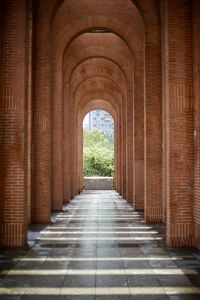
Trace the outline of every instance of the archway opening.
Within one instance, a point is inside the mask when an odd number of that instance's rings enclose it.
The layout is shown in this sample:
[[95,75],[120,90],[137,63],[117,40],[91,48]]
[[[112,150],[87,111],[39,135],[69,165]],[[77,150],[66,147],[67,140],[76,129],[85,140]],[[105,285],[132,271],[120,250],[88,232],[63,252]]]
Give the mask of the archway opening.
[[84,189],[113,189],[114,185],[114,122],[113,118],[110,113],[104,110],[100,109],[95,109],[87,113],[83,121],[83,167],[84,185]]

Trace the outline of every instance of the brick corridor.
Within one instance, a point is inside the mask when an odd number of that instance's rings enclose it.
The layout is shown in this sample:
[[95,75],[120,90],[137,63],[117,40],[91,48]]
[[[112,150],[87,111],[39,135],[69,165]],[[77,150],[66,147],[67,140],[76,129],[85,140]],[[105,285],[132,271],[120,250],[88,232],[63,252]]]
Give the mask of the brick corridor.
[[170,249],[165,247],[164,227],[146,225],[143,220],[142,214],[133,211],[132,207],[114,191],[87,191],[76,197],[69,204],[64,206],[63,211],[57,214],[50,226],[45,227],[38,233],[39,226],[32,227],[29,237],[30,244],[28,251],[16,250],[1,251],[0,260],[1,273],[0,282],[0,299],[7,300],[32,299],[36,300],[43,299],[85,299],[89,300],[124,299],[200,299],[200,252],[195,249]]

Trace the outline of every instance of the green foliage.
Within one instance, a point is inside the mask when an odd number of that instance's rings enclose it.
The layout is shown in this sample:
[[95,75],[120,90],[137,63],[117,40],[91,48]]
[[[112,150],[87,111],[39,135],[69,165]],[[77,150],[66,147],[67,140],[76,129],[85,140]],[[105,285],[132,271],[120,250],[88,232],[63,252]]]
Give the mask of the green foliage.
[[84,176],[113,176],[114,172],[114,151],[113,140],[110,138],[106,137],[103,133],[98,130],[95,130],[91,132],[84,130],[84,152],[83,150],[84,158]]

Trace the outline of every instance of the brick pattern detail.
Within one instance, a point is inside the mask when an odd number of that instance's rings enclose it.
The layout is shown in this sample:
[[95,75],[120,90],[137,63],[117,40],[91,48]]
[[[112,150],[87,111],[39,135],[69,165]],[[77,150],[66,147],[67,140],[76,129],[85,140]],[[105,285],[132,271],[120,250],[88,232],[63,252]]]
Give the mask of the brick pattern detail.
[[53,63],[53,71],[54,69],[53,76],[52,94],[51,113],[51,120],[52,124],[51,131],[51,159],[52,163],[51,168],[51,183],[52,181],[51,190],[51,196],[52,210],[61,210],[63,205],[64,190],[63,185],[64,187],[63,176],[63,149],[62,145],[63,133],[63,120],[64,116],[63,111],[63,99],[61,95],[58,96],[62,100],[57,102],[58,92],[61,94],[62,90],[60,85],[59,87],[59,83],[62,82],[62,74],[59,69],[59,64],[58,67],[55,60]]
[[0,224],[0,245],[4,247],[24,247],[26,244],[26,227],[28,227],[24,224],[16,223],[7,223],[3,224]]
[[136,161],[135,162],[135,187],[136,185],[135,194],[135,209],[138,210],[144,210],[144,160],[138,160]]
[[50,174],[51,170],[50,141],[50,78],[49,73],[50,69],[49,42],[50,35],[49,30],[49,16],[46,2],[36,1],[34,4],[34,8],[33,29],[34,33],[33,56],[34,63],[33,74],[33,133],[32,174],[32,210],[33,208],[32,219],[35,222],[43,222],[45,223],[50,221],[51,205],[51,186],[50,182],[51,178]]
[[143,80],[141,80],[141,77],[144,78],[144,70],[141,64],[135,62],[134,65],[135,69],[134,76],[134,92],[135,90],[134,99],[134,117],[135,147],[135,195],[133,205],[136,210],[144,210],[144,95],[143,89],[142,87],[144,84]]
[[167,241],[170,246],[187,246],[192,244],[193,224],[193,168],[194,160],[193,127],[192,79],[193,81],[192,70],[192,40],[191,7],[191,1],[175,1],[169,0],[165,10],[168,26],[168,40],[166,44],[166,54],[169,58],[169,69],[168,74],[169,86],[168,99],[166,96],[166,108],[167,112],[166,129],[168,133],[166,141],[166,162],[167,166],[166,201],[166,205],[167,213],[166,217],[167,223]]
[[26,99],[25,94],[25,43],[26,5],[26,1],[22,0],[8,0],[0,2],[3,9],[2,20],[2,24],[1,43],[2,47],[1,51],[0,96],[0,129],[1,133],[0,148],[0,177],[1,181],[0,190],[0,246],[13,247],[25,246],[26,242],[27,212],[27,203],[25,181],[26,183],[25,160],[26,140],[25,131],[25,103]]
[[[200,0],[180,0],[108,0],[103,6],[101,0],[64,0],[1,0],[0,19],[0,178],[0,246],[13,247],[26,245],[27,222],[50,222],[51,210],[60,210],[63,204],[82,190],[82,118],[88,107],[109,109],[115,116],[115,132],[117,136],[115,143],[115,175],[117,191],[132,204],[136,210],[144,210],[146,222],[167,223],[167,244],[172,247],[199,245],[200,241]],[[111,32],[94,34],[89,29],[96,28],[109,28]]]
[[183,245],[186,246],[192,246],[192,240],[191,238],[193,234],[193,224],[185,223],[186,224],[181,223],[178,223],[174,224],[170,224],[169,232],[169,233],[167,237],[167,243],[172,247],[179,247]]
[[193,71],[194,93],[194,99],[195,115],[194,113],[195,121],[194,135],[195,147],[195,152],[194,175],[194,217],[195,229],[194,244],[200,245],[200,3],[198,0],[194,0],[193,3]]
[[[146,98],[145,117],[146,121],[145,128],[145,140],[146,138],[145,147],[145,219],[149,222],[161,222],[162,218],[162,203],[161,199],[162,192],[161,188],[162,182],[162,133],[161,129],[162,119],[162,92],[161,69],[161,26],[159,18],[155,24],[148,24],[146,38]],[[159,211],[161,216],[156,215]]]
[[149,222],[156,223],[162,223],[162,217],[161,219],[162,213],[162,206],[158,207],[160,206],[149,207],[149,206],[147,207],[145,212],[147,216],[151,216],[149,218]]
[[28,223],[30,224],[32,221],[32,211],[31,190],[31,174],[32,144],[32,92],[33,92],[32,88],[33,82],[32,77],[32,73],[33,61],[32,57],[33,35],[33,13],[32,0],[28,0],[27,5],[27,14],[26,37],[27,41],[26,45],[27,59],[27,78],[28,76],[27,84],[27,98],[26,109],[27,113],[26,116],[27,130],[26,132],[27,136],[26,163],[26,174],[27,182],[26,186],[27,192],[28,214]]

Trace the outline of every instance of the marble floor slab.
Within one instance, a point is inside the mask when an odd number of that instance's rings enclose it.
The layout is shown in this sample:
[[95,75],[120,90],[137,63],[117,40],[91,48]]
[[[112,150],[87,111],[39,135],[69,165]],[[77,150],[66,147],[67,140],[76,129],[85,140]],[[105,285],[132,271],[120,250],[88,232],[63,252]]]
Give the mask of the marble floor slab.
[[160,300],[165,299],[176,300],[185,299],[189,300],[200,299],[200,251],[194,248],[169,249],[165,246],[165,226],[145,224],[142,212],[136,212],[116,191],[85,191],[63,206],[62,212],[52,214],[52,223],[46,226],[38,224],[30,227],[29,236],[29,246],[27,250],[0,250],[0,300],[49,300],[53,299],[64,300],[116,300],[137,299]]

